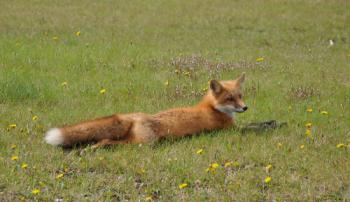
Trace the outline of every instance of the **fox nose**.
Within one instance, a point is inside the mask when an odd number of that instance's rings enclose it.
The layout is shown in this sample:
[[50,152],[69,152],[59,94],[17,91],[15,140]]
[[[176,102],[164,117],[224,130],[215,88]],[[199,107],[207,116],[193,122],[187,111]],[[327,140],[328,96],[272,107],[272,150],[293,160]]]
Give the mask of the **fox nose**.
[[244,112],[245,111],[248,109],[248,108],[249,107],[245,106],[242,108]]

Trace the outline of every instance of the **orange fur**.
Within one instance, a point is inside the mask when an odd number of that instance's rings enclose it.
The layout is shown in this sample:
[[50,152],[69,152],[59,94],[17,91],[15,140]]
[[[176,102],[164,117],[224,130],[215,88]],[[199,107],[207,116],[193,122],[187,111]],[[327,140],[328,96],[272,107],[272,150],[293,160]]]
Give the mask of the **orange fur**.
[[[208,131],[230,127],[234,124],[233,112],[244,112],[247,108],[242,100],[241,86],[245,77],[243,73],[237,80],[221,81],[212,80],[210,83],[210,89],[199,104],[191,107],[179,108],[172,109],[151,115],[141,113],[123,114],[119,114],[80,123],[75,125],[59,128],[59,133],[51,136],[62,136],[62,141],[51,143],[47,140],[48,143],[56,145],[69,146],[83,142],[96,142],[95,147],[118,144],[133,143],[147,143],[155,141],[162,138],[173,137],[180,137],[188,135],[197,134],[203,131]],[[50,139],[50,136],[45,139]]]

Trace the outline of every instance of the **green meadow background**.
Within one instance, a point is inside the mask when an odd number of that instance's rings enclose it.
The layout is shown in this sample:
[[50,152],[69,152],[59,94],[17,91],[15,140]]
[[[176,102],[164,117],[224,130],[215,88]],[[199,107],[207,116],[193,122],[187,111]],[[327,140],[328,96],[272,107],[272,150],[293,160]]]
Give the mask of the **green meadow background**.
[[[0,5],[0,201],[293,201],[350,201],[350,2],[346,0],[329,1],[325,0],[290,1],[284,0],[166,0],[97,1],[1,0]],[[235,117],[238,128],[252,122],[275,120],[288,122],[288,126],[275,130],[243,133],[234,128],[227,130],[202,134],[197,136],[147,145],[129,145],[91,151],[90,147],[65,150],[45,144],[42,137],[47,129],[115,113],[143,112],[152,113],[174,107],[193,105],[199,101],[207,88],[209,79],[233,79],[246,71],[245,100],[250,110]]]

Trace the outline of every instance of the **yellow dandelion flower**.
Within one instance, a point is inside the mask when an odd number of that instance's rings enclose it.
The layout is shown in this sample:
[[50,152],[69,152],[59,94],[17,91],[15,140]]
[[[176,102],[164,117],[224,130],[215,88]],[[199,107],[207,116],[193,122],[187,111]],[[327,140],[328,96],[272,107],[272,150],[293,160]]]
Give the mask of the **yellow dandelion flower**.
[[217,163],[213,163],[208,165],[210,166],[206,169],[204,170],[207,172],[211,171],[214,172],[215,172],[215,171],[219,166],[219,164]]
[[79,37],[81,35],[81,31],[78,31],[74,34]]
[[202,154],[203,153],[203,149],[198,149],[196,152],[196,154]]
[[262,57],[258,57],[260,58],[256,58],[256,62],[260,62],[264,61],[264,58]]
[[307,108],[307,110],[306,111],[310,113],[314,111],[313,110],[312,108]]
[[267,176],[264,181],[266,184],[270,183],[272,179],[270,176]]
[[279,142],[278,144],[277,142],[277,147],[279,148],[283,146],[283,144]]
[[212,165],[211,163],[211,167],[215,169],[219,167],[219,164],[217,163],[213,163]]
[[308,122],[310,123],[307,123],[306,122],[305,127],[310,128],[312,127],[312,123]]
[[206,88],[202,88],[203,93],[204,92],[208,91],[208,87],[204,87]]
[[225,163],[224,166],[226,168],[232,166],[233,162],[231,161],[229,161]]
[[104,89],[102,89],[98,92],[101,94],[105,94],[106,93],[106,89],[102,88]]
[[34,195],[38,195],[40,193],[40,189],[34,188],[36,189],[33,189],[31,193]]
[[55,177],[56,179],[60,179],[64,177],[64,175],[65,174],[61,173],[59,174]]
[[321,111],[320,114],[324,115],[328,115],[328,112],[326,111]]
[[146,170],[143,168],[139,169],[138,172],[139,174],[143,174],[146,173]]
[[55,41],[58,41],[59,38],[56,36],[55,36],[51,38]]
[[178,186],[180,188],[178,189],[183,189],[187,187],[189,185],[187,183],[183,183]]
[[17,127],[17,125],[15,124],[10,124],[7,126],[11,129],[13,129]]
[[27,169],[28,165],[29,164],[23,163],[22,162],[21,168],[23,169]]
[[66,81],[62,82],[61,85],[62,87],[66,87],[68,84],[68,82]]
[[33,122],[34,121],[38,120],[38,115],[37,117],[36,115],[32,117]]
[[154,199],[153,198],[152,196],[149,196],[145,198],[146,201],[150,201]]
[[164,85],[167,86],[169,85],[169,81],[168,80],[164,82]]
[[342,148],[346,146],[345,144],[341,143],[340,143],[336,145],[336,148]]
[[272,166],[273,165],[269,164],[265,167],[266,172],[270,172],[272,168]]
[[10,148],[13,149],[14,149],[18,146],[15,144],[11,144]]
[[305,132],[306,137],[307,136],[311,136],[311,130],[309,129],[308,128]]
[[301,146],[300,144],[300,149],[304,149],[305,147],[305,145],[303,143]]
[[17,161],[19,158],[19,157],[15,155],[11,157],[12,162],[13,161]]
[[211,163],[207,169],[206,168],[206,172],[212,171],[210,172],[215,172],[215,171],[219,166],[219,164],[217,163],[213,163],[212,164]]

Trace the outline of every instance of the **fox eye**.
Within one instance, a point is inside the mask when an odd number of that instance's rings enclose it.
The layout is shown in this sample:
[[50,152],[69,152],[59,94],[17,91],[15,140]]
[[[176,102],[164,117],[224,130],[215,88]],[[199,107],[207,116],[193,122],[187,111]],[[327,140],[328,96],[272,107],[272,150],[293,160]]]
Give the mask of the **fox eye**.
[[227,101],[234,101],[234,97],[233,96],[229,96],[228,98],[227,96]]

